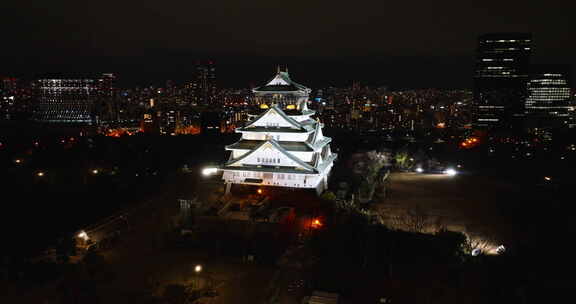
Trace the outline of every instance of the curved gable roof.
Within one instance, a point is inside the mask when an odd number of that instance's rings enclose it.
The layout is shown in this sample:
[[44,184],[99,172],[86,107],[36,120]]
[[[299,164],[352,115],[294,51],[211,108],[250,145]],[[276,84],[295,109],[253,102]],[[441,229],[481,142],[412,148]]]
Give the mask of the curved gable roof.
[[271,139],[262,142],[262,143],[249,152],[236,159],[231,160],[225,164],[226,166],[230,166],[237,163],[251,155],[257,151],[263,148],[266,144],[270,144],[277,150],[284,155],[293,161],[306,170],[316,172],[315,168],[309,164],[301,160],[293,155],[281,146],[277,141]]
[[278,72],[266,85],[255,88],[253,91],[301,91],[299,90],[309,92],[310,89],[300,84],[293,81],[289,76],[288,72]]
[[244,130],[245,129],[249,127],[254,126],[254,124],[267,115],[271,115],[271,113],[276,113],[291,125],[296,128],[299,129],[303,129],[303,126],[299,122],[285,114],[280,108],[275,105],[274,105],[263,113],[261,114],[253,120],[244,126]]

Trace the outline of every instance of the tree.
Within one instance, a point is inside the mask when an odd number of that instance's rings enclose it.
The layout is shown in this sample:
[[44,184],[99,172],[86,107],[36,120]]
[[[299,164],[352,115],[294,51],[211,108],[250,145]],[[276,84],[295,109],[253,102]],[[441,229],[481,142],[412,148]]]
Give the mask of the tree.
[[423,232],[432,225],[431,219],[419,205],[415,207],[407,210],[402,214],[397,215],[390,218],[389,224],[394,228],[411,232]]
[[102,270],[106,263],[104,257],[100,254],[94,250],[89,250],[87,254],[83,257],[83,262],[86,268],[86,270],[88,274],[91,278],[94,278],[98,271]]
[[76,255],[76,239],[73,237],[62,237],[58,242],[56,246],[56,253],[59,261],[62,262],[66,263],[69,261],[69,257],[75,255]]
[[395,158],[396,163],[398,167],[402,169],[407,167],[408,163],[408,153],[406,152],[401,151],[401,152],[396,153]]
[[332,202],[336,201],[336,195],[331,191],[326,191],[321,195],[321,199],[326,200],[324,201]]
[[434,251],[439,258],[447,258],[449,259],[462,257],[465,253],[464,249],[467,242],[467,237],[463,233],[445,230],[442,230],[435,234],[435,242],[436,246]]

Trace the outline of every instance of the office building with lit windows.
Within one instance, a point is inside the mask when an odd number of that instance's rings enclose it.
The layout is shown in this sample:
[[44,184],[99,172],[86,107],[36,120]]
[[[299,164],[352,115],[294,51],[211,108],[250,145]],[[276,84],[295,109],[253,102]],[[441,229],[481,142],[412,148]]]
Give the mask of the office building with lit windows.
[[479,36],[474,75],[474,96],[475,110],[474,125],[478,127],[497,127],[511,124],[516,121],[520,121],[524,114],[524,102],[527,96],[526,85],[529,76],[530,58],[532,47],[532,36],[528,33],[495,33]]
[[309,89],[289,79],[288,72],[278,70],[277,74],[266,85],[253,89],[262,111],[257,115],[250,115],[249,121],[242,127],[235,130],[243,135],[239,141],[231,145],[226,146],[226,150],[231,151],[230,158],[223,167],[223,177],[228,193],[233,184],[313,189],[319,194],[327,188],[327,180],[336,156],[330,149],[331,138],[322,135],[323,123],[310,117],[316,113],[307,107]]
[[18,104],[18,79],[11,77],[0,77],[0,120],[10,120],[16,109]]
[[36,101],[33,112],[33,120],[38,122],[51,123],[94,125],[99,124],[102,108],[112,97],[113,91],[113,74],[103,74],[99,77],[75,76],[71,77],[67,76],[51,76],[34,80],[34,92]]
[[574,113],[574,105],[571,98],[570,75],[571,65],[533,65],[531,68],[530,78],[527,85],[528,96],[525,103],[526,124],[530,128],[548,128],[567,127],[572,124],[572,117]]
[[196,68],[196,82],[194,86],[195,90],[196,103],[203,105],[213,105],[216,100],[217,95],[216,76],[216,67],[212,61],[209,61],[205,63],[197,63]]

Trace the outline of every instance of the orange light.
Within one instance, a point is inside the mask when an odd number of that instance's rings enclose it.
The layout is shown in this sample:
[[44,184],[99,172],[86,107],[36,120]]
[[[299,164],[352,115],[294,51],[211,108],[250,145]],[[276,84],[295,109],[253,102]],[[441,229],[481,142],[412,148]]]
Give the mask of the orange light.
[[257,192],[258,194],[262,194],[262,189],[258,189]]
[[311,227],[314,228],[320,228],[322,226],[322,222],[318,219],[314,219],[311,224]]

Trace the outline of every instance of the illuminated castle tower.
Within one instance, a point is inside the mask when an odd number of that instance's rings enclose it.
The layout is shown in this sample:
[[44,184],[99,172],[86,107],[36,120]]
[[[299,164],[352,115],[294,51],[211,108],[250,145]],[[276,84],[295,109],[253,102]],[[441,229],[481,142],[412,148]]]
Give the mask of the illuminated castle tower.
[[230,158],[223,168],[223,178],[227,186],[227,194],[233,184],[238,184],[315,189],[319,194],[326,189],[328,176],[335,160],[337,155],[331,152],[330,147],[331,138],[323,136],[322,131],[323,123],[310,117],[316,113],[307,107],[308,94],[311,90],[291,80],[287,71],[283,72],[279,69],[274,78],[265,85],[254,89],[255,97],[263,112],[258,115],[252,115],[246,125],[235,130],[243,135],[239,141],[225,148],[231,152]]

